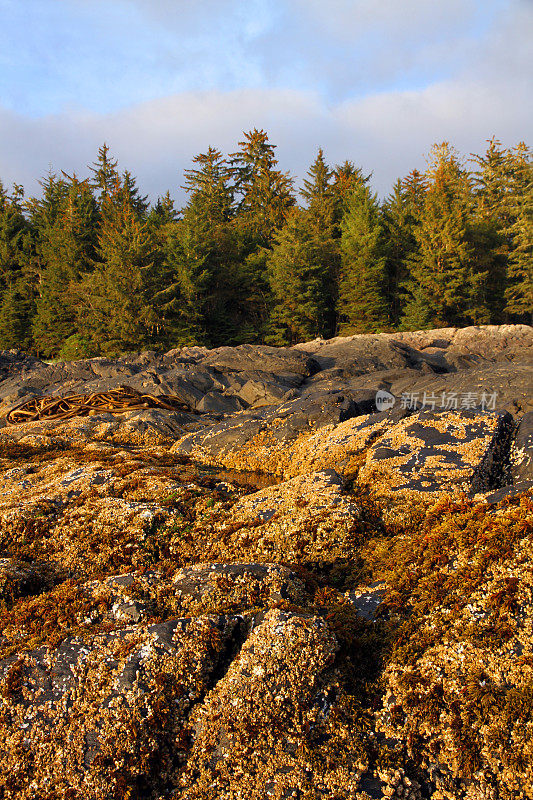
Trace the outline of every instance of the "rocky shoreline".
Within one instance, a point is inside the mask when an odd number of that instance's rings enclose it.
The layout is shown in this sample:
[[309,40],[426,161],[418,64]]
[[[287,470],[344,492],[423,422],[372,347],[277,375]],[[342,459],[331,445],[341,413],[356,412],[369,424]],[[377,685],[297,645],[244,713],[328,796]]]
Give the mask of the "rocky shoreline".
[[[280,348],[246,345],[208,350],[201,348],[50,364],[16,351],[0,352],[0,730],[0,798],[43,800],[298,798],[304,800],[390,797],[477,800],[533,797],[533,461],[533,328],[511,325],[347,337]],[[105,392],[125,385],[145,394],[177,396],[187,410],[145,409],[8,425],[5,414],[34,397]]]

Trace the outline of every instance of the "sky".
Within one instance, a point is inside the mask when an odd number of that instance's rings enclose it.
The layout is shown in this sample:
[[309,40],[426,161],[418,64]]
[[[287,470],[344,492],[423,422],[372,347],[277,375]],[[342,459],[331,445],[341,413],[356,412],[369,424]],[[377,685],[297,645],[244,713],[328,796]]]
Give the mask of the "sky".
[[372,186],[384,198],[396,180],[414,168],[422,169],[433,142],[449,141],[463,154],[484,152],[488,138],[495,136],[507,146],[533,142],[533,0],[0,0],[0,178],[8,188],[13,182],[24,185],[28,196],[40,194],[38,181],[51,169],[86,176],[101,144],[107,142],[122,169],[129,169],[152,200],[168,191],[182,203],[183,170],[190,167],[192,158],[212,145],[226,153],[236,150],[243,131],[263,127],[276,147],[280,166],[301,180],[321,146],[330,165],[349,159],[372,175]]

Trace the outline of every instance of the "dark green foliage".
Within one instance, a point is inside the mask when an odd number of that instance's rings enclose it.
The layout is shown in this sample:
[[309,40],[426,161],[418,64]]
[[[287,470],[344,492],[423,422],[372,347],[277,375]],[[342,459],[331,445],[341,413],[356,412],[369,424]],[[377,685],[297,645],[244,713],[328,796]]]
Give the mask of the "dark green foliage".
[[274,155],[275,145],[269,144],[267,132],[255,129],[244,134],[245,138],[239,144],[240,150],[230,155],[231,174],[234,182],[234,195],[238,198],[237,211],[242,217],[242,222],[259,240],[259,244],[267,244],[272,233],[284,223],[288,211],[296,204],[292,192],[293,182],[289,174],[276,169],[278,162]]
[[492,138],[484,155],[471,157],[475,168],[470,173],[449,145],[435,146],[426,173],[414,170],[396,183],[381,207],[368,185],[371,177],[349,160],[330,169],[320,148],[299,190],[305,208],[296,206],[292,177],[279,169],[274,148],[264,130],[246,131],[237,151],[227,157],[214,147],[196,156],[184,177],[189,202],[178,211],[168,192],[151,207],[131,172],[121,169],[104,143],[87,179],[49,172],[41,182],[42,196],[25,201],[22,187],[14,186],[11,196],[0,184],[0,349],[18,347],[52,358],[79,358],[150,347],[163,350],[187,344],[218,346],[249,342],[292,343],[313,337],[388,329],[531,321],[533,304],[533,201],[531,152],[524,143],[508,150]]
[[404,300],[402,288],[408,276],[407,264],[416,251],[417,245],[414,230],[420,219],[420,212],[426,187],[422,176],[414,170],[404,181],[398,180],[394,186],[393,191],[382,206],[381,222],[383,227],[386,257],[386,295],[390,321],[394,325],[398,324],[403,312]]
[[385,299],[386,283],[386,265],[385,248],[377,198],[363,182],[358,182],[346,197],[342,221],[341,256],[341,272],[338,307],[341,334],[376,331],[387,324],[387,311]]
[[530,157],[530,152],[523,145],[515,150],[515,188],[511,205],[512,219],[506,231],[511,238],[512,246],[509,253],[505,294],[506,305],[504,309],[515,317],[531,324],[533,320],[533,164]]
[[120,181],[118,169],[118,162],[110,157],[108,145],[105,143],[99,148],[97,161],[89,169],[93,174],[92,185],[96,192],[99,202],[113,193],[117,185]]
[[91,350],[108,355],[116,355],[123,351],[139,350],[149,344],[156,325],[155,313],[150,303],[150,296],[155,277],[154,263],[155,259],[153,240],[147,224],[140,222],[127,194],[121,194],[121,187],[117,187],[116,192],[106,196],[101,207],[101,223],[99,232],[96,263],[94,271],[85,275],[78,288],[78,298],[81,303],[78,319],[78,329],[82,336],[91,343]]
[[274,298],[274,307],[271,313],[269,342],[280,344],[291,344],[320,336],[326,338],[333,335],[335,322],[334,313],[333,281],[336,265],[336,245],[332,239],[324,237],[312,220],[310,211],[297,211],[292,214],[287,223],[276,235],[273,247],[267,259],[269,279]]
[[96,242],[95,237],[97,214],[97,207],[88,182],[80,182],[75,176],[67,181],[61,181],[62,196],[52,218],[42,217],[37,243],[39,258],[36,308],[32,326],[34,341],[38,343],[39,350],[47,357],[58,353],[66,339],[77,332],[77,298],[75,288],[83,274],[92,270]]
[[303,182],[303,188],[300,193],[306,201],[310,219],[312,219],[315,225],[325,231],[333,225],[336,197],[333,183],[334,173],[325,162],[323,151],[320,147],[316,158],[307,173],[308,177]]
[[487,274],[476,270],[475,250],[473,245],[469,219],[470,199],[470,183],[469,176],[448,144],[444,143],[433,148],[428,175],[429,181],[418,223],[415,227],[416,250],[408,261],[409,276],[405,282],[408,297],[402,318],[404,329],[414,329],[489,322],[490,317],[481,297]]
[[26,267],[31,254],[31,237],[29,225],[23,214],[22,202],[23,192],[21,187],[15,186],[13,194],[9,197],[0,181],[0,348],[6,349],[19,347],[26,348],[30,346],[31,340],[28,334],[30,317],[33,309],[33,296],[30,277]]
[[474,204],[474,228],[476,235],[476,253],[487,273],[486,290],[486,300],[493,321],[503,321],[505,308],[505,296],[508,272],[514,246],[513,226],[516,222],[519,207],[525,187],[523,169],[525,165],[520,156],[524,155],[503,148],[500,142],[495,139],[490,139],[484,156],[472,156],[477,168],[473,174],[474,188],[473,196]]

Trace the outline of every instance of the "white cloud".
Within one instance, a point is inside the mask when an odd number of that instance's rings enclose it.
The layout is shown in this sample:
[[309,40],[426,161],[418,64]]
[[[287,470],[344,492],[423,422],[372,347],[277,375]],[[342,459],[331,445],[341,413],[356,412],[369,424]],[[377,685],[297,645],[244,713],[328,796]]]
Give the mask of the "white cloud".
[[[457,38],[431,45],[435,61],[445,60],[447,47],[454,53],[455,69],[425,82],[418,89],[349,91],[352,63],[341,48],[334,59],[328,50],[332,80],[340,81],[344,70],[347,90],[331,101],[312,78],[310,40],[301,40],[301,50],[290,50],[290,29],[279,43],[280,65],[270,63],[258,44],[257,53],[273,76],[269,88],[214,88],[209,91],[176,91],[171,95],[105,114],[71,110],[34,119],[0,107],[0,177],[6,183],[23,182],[31,194],[39,190],[35,179],[43,175],[49,166],[87,175],[86,164],[94,160],[99,144],[107,140],[122,166],[137,175],[142,190],[155,197],[168,189],[177,197],[183,174],[194,155],[212,145],[226,152],[234,150],[243,130],[263,126],[277,145],[281,165],[301,177],[322,145],[331,164],[350,158],[374,174],[374,186],[382,195],[388,192],[395,179],[415,167],[424,167],[423,156],[435,141],[449,140],[465,154],[482,151],[486,139],[495,134],[508,146],[531,137],[531,97],[533,6],[530,0],[510,0],[495,26],[466,50],[465,40]],[[358,13],[361,25],[394,24],[403,25],[400,13],[417,12],[429,27],[448,12],[442,2],[382,0],[333,1],[342,21],[342,14]],[[213,0],[199,0],[197,6],[206,11],[218,4]],[[167,3],[159,1],[152,10],[164,16]],[[221,0],[220,6],[235,9],[241,2]],[[319,12],[318,1],[306,0],[311,11]],[[421,41],[413,58],[424,59]],[[426,9],[430,6],[440,12],[432,17]],[[256,30],[269,28],[264,18]],[[453,2],[470,9],[472,3]],[[148,0],[131,0],[142,6]],[[294,7],[305,0],[291,0]],[[322,62],[317,58],[317,76]],[[255,0],[262,8],[264,0]],[[377,16],[371,19],[372,7]]]
[[54,168],[86,174],[85,165],[94,160],[99,145],[106,140],[123,168],[131,169],[138,177],[141,188],[153,197],[169,189],[174,196],[178,196],[183,172],[194,155],[212,145],[226,152],[234,150],[242,132],[256,126],[265,128],[278,148],[279,163],[301,177],[314,157],[318,146],[323,146],[331,164],[350,158],[374,174],[373,185],[382,195],[388,192],[395,179],[415,167],[424,168],[422,155],[428,152],[433,142],[448,139],[466,154],[482,150],[486,139],[494,134],[511,146],[526,137],[530,114],[525,86],[511,96],[505,83],[489,85],[472,81],[448,81],[417,91],[389,92],[327,107],[316,94],[284,90],[241,90],[226,92],[187,93],[147,103],[110,115],[63,114],[38,120],[21,117],[9,112],[0,113],[0,152],[12,154],[9,161],[0,162],[0,175],[7,184],[14,180],[24,183],[31,192],[38,191],[34,179],[44,174],[50,162]]
[[385,35],[393,33],[396,40],[403,38],[411,39],[429,35],[440,35],[445,31],[458,29],[476,12],[477,0],[405,0],[330,0],[326,3],[321,0],[291,0],[301,13],[315,19],[322,29],[330,30],[338,37],[352,41],[368,34],[369,31],[376,30]]

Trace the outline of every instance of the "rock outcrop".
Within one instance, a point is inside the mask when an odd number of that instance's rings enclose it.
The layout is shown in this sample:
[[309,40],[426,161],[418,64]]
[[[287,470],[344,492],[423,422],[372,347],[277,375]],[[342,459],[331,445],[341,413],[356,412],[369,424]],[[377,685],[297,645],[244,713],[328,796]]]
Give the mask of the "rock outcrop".
[[[196,346],[173,351],[49,364],[14,350],[0,354],[0,614],[0,799],[5,800],[238,800],[364,800],[395,797],[411,800],[514,800],[533,797],[532,635],[533,591],[533,475],[532,470],[533,330],[526,326],[487,326],[317,340],[286,349],[251,345],[210,350]],[[189,412],[153,408],[9,425],[4,414],[29,398],[108,391],[126,385],[147,394],[176,395]]]

